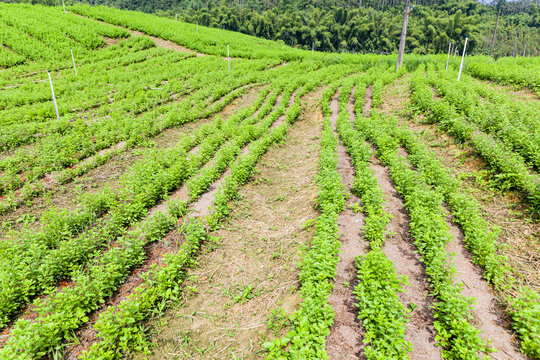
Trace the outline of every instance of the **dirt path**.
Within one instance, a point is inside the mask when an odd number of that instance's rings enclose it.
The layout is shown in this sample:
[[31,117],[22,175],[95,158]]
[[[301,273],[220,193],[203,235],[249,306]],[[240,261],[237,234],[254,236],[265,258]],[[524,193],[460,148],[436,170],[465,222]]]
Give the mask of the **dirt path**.
[[[407,276],[409,285],[404,288],[405,292],[400,294],[400,301],[406,306],[412,307],[409,304],[415,304],[416,309],[412,311],[409,321],[406,325],[405,339],[411,342],[412,346],[411,359],[432,360],[441,359],[440,349],[436,345],[435,338],[436,332],[433,326],[434,317],[432,309],[433,299],[429,294],[429,285],[424,267],[413,243],[409,225],[410,220],[403,201],[396,190],[390,176],[388,168],[383,165],[379,159],[373,156],[371,160],[370,168],[374,171],[385,198],[384,210],[392,216],[387,228],[389,233],[382,249],[384,253],[393,263],[398,276]],[[364,114],[370,114],[372,101],[364,99]],[[401,147],[399,155],[404,157],[408,156]],[[366,97],[372,98],[372,92],[366,91]]]
[[[259,353],[262,343],[274,337],[273,330],[267,330],[266,322],[272,310],[281,308],[290,314],[299,306],[297,262],[300,248],[309,243],[314,231],[303,228],[306,221],[315,219],[314,200],[317,191],[314,182],[317,167],[318,141],[322,125],[322,115],[317,109],[318,95],[309,95],[304,98],[301,117],[292,127],[284,145],[273,148],[262,158],[254,180],[240,189],[240,200],[235,203],[229,222],[213,235],[219,236],[217,242],[203,249],[199,258],[200,267],[192,270],[186,285],[187,292],[183,304],[168,315],[167,324],[156,338],[157,347],[151,359],[188,358],[192,359],[257,358],[264,357],[264,353]],[[279,326],[274,330],[278,336],[286,332],[286,327]]]
[[506,94],[513,98],[513,99],[528,102],[530,101],[537,102],[540,100],[540,95],[526,87],[520,88],[515,87],[511,86],[498,84],[492,81],[486,80],[482,80],[475,78],[473,78],[477,81],[481,83],[487,84],[492,90]]
[[[456,281],[463,284],[462,294],[467,297],[475,298],[476,302],[473,308],[475,319],[474,325],[482,332],[481,337],[492,339],[492,346],[499,351],[491,355],[495,359],[527,359],[524,355],[519,352],[515,338],[509,329],[509,319],[505,318],[505,312],[495,297],[491,288],[482,277],[482,271],[472,263],[472,256],[467,250],[463,241],[464,235],[461,229],[453,221],[447,209],[448,223],[453,240],[447,246],[448,251],[455,254],[454,262],[457,270]],[[459,170],[465,167],[472,167],[474,163],[452,160],[450,154],[456,147],[446,135],[437,132],[429,126],[414,124],[401,117],[401,122],[414,130],[420,130],[422,135],[429,134],[433,136],[438,136],[448,142],[445,146],[434,146],[429,142],[425,142],[439,157],[443,163],[448,162],[449,168]],[[397,115],[402,115],[405,111],[406,98],[408,93],[408,87],[404,84],[404,80],[398,80],[395,84],[389,87],[383,94],[384,111]]]
[[151,36],[139,31],[133,30],[127,28],[123,28],[130,32],[134,36],[143,36],[148,37],[157,45],[155,46],[161,47],[175,51],[185,52],[189,53],[193,53],[197,56],[204,56],[207,54],[197,52],[194,50],[185,47],[171,41],[165,40],[157,37]]
[[[353,211],[354,206],[360,206],[361,200],[350,191],[346,194],[349,196],[345,208],[338,217],[338,223],[341,245],[334,283],[334,286],[329,296],[328,301],[335,313],[334,323],[330,330],[330,334],[327,338],[326,349],[330,359],[358,359],[364,347],[363,340],[363,329],[358,318],[358,310],[355,304],[356,298],[353,292],[358,282],[357,273],[354,262],[356,257],[366,253],[367,245],[361,238],[361,232],[364,225],[364,217],[362,213]],[[354,180],[354,170],[349,154],[340,139],[338,146],[338,170],[347,189],[351,190]],[[339,108],[338,103],[338,92],[336,92],[330,104],[332,112],[331,123],[335,131]]]
[[452,218],[447,211],[447,221],[453,238],[447,247],[448,252],[455,254],[453,261],[456,266],[457,272],[455,275],[457,283],[462,283],[464,286],[461,292],[464,296],[476,299],[473,308],[473,314],[475,318],[474,324],[476,328],[482,331],[481,335],[484,339],[488,338],[492,341],[491,346],[498,351],[490,356],[497,360],[509,360],[528,359],[519,351],[519,347],[513,334],[508,329],[510,326],[509,319],[505,317],[505,309],[501,307],[489,285],[482,277],[482,271],[472,263],[472,256],[465,248],[463,232],[456,224],[452,222]]
[[538,245],[540,241],[540,227],[531,221],[527,211],[518,194],[511,191],[499,191],[485,161],[477,156],[474,150],[470,145],[457,143],[452,137],[440,130],[433,124],[427,124],[423,122],[423,116],[413,116],[407,108],[409,101],[409,81],[411,77],[407,76],[399,79],[393,84],[383,89],[382,98],[382,108],[384,112],[398,116],[401,125],[405,126],[414,131],[429,149],[435,153],[442,164],[453,172],[454,176],[462,180],[464,187],[480,204],[485,219],[492,225],[500,228],[499,242],[506,245],[499,249],[500,253],[508,257],[510,266],[514,269],[513,274],[521,283],[540,291],[540,249]]
[[[151,36],[139,31],[134,30],[124,27],[99,20],[81,15],[82,14],[72,13],[73,14],[80,17],[103,24],[123,29],[129,32],[133,36],[142,36],[150,38],[154,42],[156,46],[161,47],[175,51],[178,51],[190,53],[194,53],[198,56],[206,56],[206,54],[197,52],[196,51],[182,46],[171,41],[165,40],[157,37]],[[108,46],[113,45],[119,41],[119,39],[112,39],[104,36],[104,40]]]
[[366,89],[364,97],[363,112],[363,116],[365,117],[369,117],[371,113],[372,106],[373,100],[372,93],[373,89],[373,85],[369,85]]

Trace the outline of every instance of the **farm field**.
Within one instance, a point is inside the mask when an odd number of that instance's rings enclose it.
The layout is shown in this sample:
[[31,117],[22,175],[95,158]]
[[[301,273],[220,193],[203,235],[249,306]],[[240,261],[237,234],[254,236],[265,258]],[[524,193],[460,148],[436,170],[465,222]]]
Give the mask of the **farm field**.
[[0,3],[0,359],[540,359],[540,58],[466,57],[461,81],[457,81],[461,58],[438,55],[406,55],[401,69],[395,70],[396,56],[338,54],[306,51],[229,31],[213,29],[141,13],[81,5],[58,7]]

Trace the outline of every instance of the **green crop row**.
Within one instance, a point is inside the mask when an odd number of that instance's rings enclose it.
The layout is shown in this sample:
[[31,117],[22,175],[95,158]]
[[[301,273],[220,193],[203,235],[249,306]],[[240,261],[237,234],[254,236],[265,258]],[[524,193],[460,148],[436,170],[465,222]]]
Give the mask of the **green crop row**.
[[[167,232],[174,223],[165,215],[156,215],[148,222],[160,224],[155,236],[139,237],[137,230],[133,230],[118,240],[117,245],[89,263],[86,270],[76,271],[72,276],[76,285],[60,291],[42,301],[36,302],[37,312],[43,315],[31,323],[21,319],[15,323],[10,339],[4,348],[7,355],[12,351],[30,356],[40,356],[41,352],[48,352],[55,351],[71,331],[87,321],[86,314],[90,311],[95,309],[99,302],[111,294],[123,281],[129,270],[134,266],[141,263],[144,258],[143,248],[151,241],[157,240]],[[169,189],[161,189],[161,194],[177,187],[182,180],[190,177],[193,172],[200,168],[201,159],[208,160],[219,144],[226,140],[219,130],[224,128],[221,126],[213,131],[222,141],[214,142],[210,136],[201,145],[195,156],[182,160],[175,160],[183,153],[185,158],[187,148],[193,147],[194,143],[184,147],[180,145],[180,153],[163,154],[159,157],[172,160],[168,182]],[[234,132],[231,136],[242,136],[242,126],[238,127],[239,122],[255,111],[255,106],[241,111],[241,116],[232,117],[226,127]],[[141,183],[139,179],[128,180],[136,188],[148,188],[147,184]],[[146,159],[144,167],[155,171],[155,164]],[[84,289],[95,289],[95,293],[87,294]],[[60,254],[64,254],[68,250],[63,248]],[[101,276],[91,276],[97,271]],[[154,178],[152,183],[155,184],[157,179]],[[156,203],[150,199],[151,205]],[[208,177],[209,182],[214,181]],[[23,329],[21,334],[18,329]],[[266,97],[266,91],[262,92]],[[148,196],[143,197],[148,200]],[[58,317],[62,318],[61,322]]]
[[[206,117],[220,110],[226,105],[249,89],[245,86],[241,86],[226,95],[214,104],[207,103],[222,95],[225,90],[219,87],[212,89],[210,94],[206,91],[202,91],[180,103],[162,107],[134,119],[126,118],[119,120],[107,119],[94,123],[87,124],[82,122],[72,128],[69,134],[53,134],[41,142],[38,146],[27,153],[20,153],[12,157],[5,158],[3,164],[10,164],[10,170],[4,173],[2,183],[6,197],[2,202],[1,208],[6,212],[20,202],[19,192],[28,199],[42,192],[38,182],[48,172],[61,170],[56,176],[63,184],[78,174],[82,174],[101,162],[90,159],[89,163],[83,162],[82,167],[77,164],[100,151],[113,146],[120,141],[126,141],[124,149],[153,137],[168,128]],[[192,101],[206,99],[208,95],[212,96],[202,103],[195,110],[191,105]],[[143,125],[151,122],[153,127],[142,129]],[[126,123],[126,126],[120,126],[119,122]],[[24,168],[24,173],[17,173]]]
[[300,268],[301,294],[303,299],[300,309],[291,316],[292,328],[286,336],[265,344],[268,351],[267,359],[328,359],[325,348],[325,339],[333,322],[334,314],[332,307],[328,304],[327,299],[332,287],[330,280],[334,278],[340,244],[337,223],[337,219],[345,204],[344,191],[340,175],[337,170],[337,138],[330,124],[330,113],[329,102],[338,86],[338,82],[328,87],[324,92],[321,100],[324,116],[324,128],[321,139],[321,148],[317,180],[319,191],[317,201],[321,215],[317,218],[315,233],[309,249],[302,256],[302,263]]
[[86,5],[79,4],[69,7],[70,11],[99,20],[140,31],[146,34],[168,40],[196,51],[223,57],[227,56],[227,44],[230,44],[230,53],[231,57],[250,58],[280,58],[288,61],[302,58],[305,52],[275,42],[230,31],[214,29],[200,26],[197,33],[195,24],[177,22],[171,19],[130,11],[125,11],[104,7],[93,7]]
[[539,94],[540,94],[540,63],[537,58],[520,58],[516,59],[510,58],[502,58],[495,61],[490,57],[475,57],[475,61],[467,65],[466,71],[477,78],[491,80],[498,83],[511,85],[515,85],[519,87],[527,87]]
[[[497,241],[498,230],[493,228],[487,221],[483,219],[479,205],[471,195],[462,191],[462,183],[455,177],[440,162],[435,154],[429,150],[418,138],[413,131],[399,126],[395,119],[378,116],[379,123],[390,133],[397,137],[409,154],[408,158],[422,177],[423,181],[435,187],[436,191],[443,195],[445,201],[454,216],[454,220],[463,230],[465,245],[472,255],[473,263],[483,269],[483,277],[497,289],[506,289],[514,283],[514,279],[508,269],[505,257],[499,253],[499,245]],[[534,358],[540,355],[537,345],[540,340],[540,331],[539,327],[540,309],[538,305],[539,295],[534,290],[526,288],[518,288],[519,297],[507,296],[505,300],[509,311],[514,321],[513,327],[520,338],[523,352]]]
[[445,99],[435,100],[431,89],[427,84],[421,71],[417,71],[413,76],[411,83],[412,101],[417,110],[424,112],[429,112],[429,119],[438,124],[444,130],[461,141],[468,141],[479,155],[485,159],[492,168],[496,169],[498,173],[497,177],[510,187],[518,189],[527,195],[533,213],[540,213],[540,179],[537,174],[532,174],[521,156],[508,150],[502,143],[477,130],[464,119]]
[[[441,75],[436,76],[431,70],[428,74],[428,83],[436,87],[439,94],[445,97],[444,98],[470,121],[478,126],[484,132],[502,140],[508,147],[521,155],[532,165],[540,170],[540,143],[537,138],[540,134],[540,128],[532,131],[526,126],[520,126],[520,118],[511,117],[508,111],[505,103],[499,102],[495,104],[485,101],[476,94],[472,80],[466,76],[456,85],[455,81],[450,81]],[[536,115],[524,121],[535,122],[537,126],[540,126],[540,115],[536,114]]]
[[[126,37],[130,35],[126,30],[99,23],[64,13],[61,8],[42,6],[32,6],[28,4],[0,4],[0,19],[3,23],[2,30],[6,29],[6,36],[1,38],[2,43],[31,60],[42,60],[51,61],[70,58],[70,46],[79,53],[87,54],[90,50],[99,48],[105,45],[104,36],[115,38]],[[0,57],[0,63],[5,58]]]
[[[173,189],[196,172],[201,165],[208,161],[217,149],[227,138],[219,133],[224,125],[218,117],[212,124],[202,127],[191,136],[183,138],[175,148],[156,153],[135,166],[131,173],[123,181],[125,185],[118,193],[111,196],[108,191],[88,199],[92,205],[104,196],[110,209],[110,217],[101,220],[101,230],[90,229],[79,236],[71,237],[80,231],[80,226],[91,225],[90,219],[94,219],[105,210],[103,206],[86,207],[81,213],[80,218],[68,216],[62,212],[58,215],[54,212],[46,219],[50,225],[32,241],[25,244],[14,243],[20,251],[4,251],[12,256],[18,255],[17,268],[10,267],[7,262],[3,268],[1,297],[5,306],[1,309],[4,323],[8,320],[8,316],[33,296],[53,285],[57,279],[67,275],[79,264],[84,264],[93,253],[106,243],[121,235],[125,226],[129,225],[146,214],[148,208]],[[252,107],[229,119],[228,124],[234,127],[256,109]],[[196,156],[187,157],[187,151],[200,143],[200,147]],[[260,106],[267,93],[264,89],[256,106]]]
[[[354,291],[357,299],[358,315],[364,329],[364,353],[367,359],[381,359],[391,358],[408,359],[411,348],[410,342],[404,339],[409,310],[402,304],[399,298],[399,293],[404,291],[407,281],[406,277],[397,275],[393,263],[386,257],[381,248],[384,242],[386,234],[386,228],[390,220],[390,216],[384,209],[384,196],[374,172],[370,167],[370,162],[372,154],[371,148],[352,126],[350,116],[346,107],[353,85],[356,84],[355,103],[363,103],[364,95],[367,82],[360,77],[359,81],[348,81],[343,85],[339,99],[339,115],[337,121],[337,130],[351,158],[355,173],[355,177],[352,190],[362,201],[361,210],[365,215],[362,237],[369,242],[370,248],[367,253],[356,258],[355,264],[358,271],[358,278],[359,282]],[[357,116],[362,116],[362,108],[358,107]]]
[[[169,264],[146,275],[147,283],[140,286],[133,295],[127,298],[118,305],[107,309],[99,318],[94,327],[98,332],[100,341],[91,346],[90,350],[83,355],[83,359],[117,359],[122,357],[124,353],[134,351],[148,352],[148,344],[143,339],[143,334],[139,324],[149,316],[156,304],[163,304],[167,301],[173,300],[181,290],[173,280],[177,276]],[[225,216],[222,210],[226,203],[237,196],[238,188],[249,179],[259,159],[268,149],[270,145],[284,138],[289,124],[283,124],[268,133],[269,127],[283,112],[289,102],[283,102],[279,108],[274,111],[259,125],[260,131],[254,131],[260,137],[263,133],[267,133],[249,147],[249,152],[243,155],[232,165],[230,175],[225,177],[215,196],[214,203],[214,209],[207,219],[213,228],[217,226],[216,219],[222,220]],[[295,120],[299,113],[298,105],[289,107],[286,115],[290,123]],[[267,106],[267,110],[261,109],[255,122],[261,119],[269,112],[271,108]],[[188,263],[187,255],[180,252],[173,257],[182,259],[184,265]],[[208,185],[217,178],[210,173],[202,174],[208,181]],[[224,169],[217,163],[221,161],[217,158],[213,168],[223,173]],[[284,98],[288,98],[296,86],[284,91]],[[199,196],[192,193],[189,201],[193,201]],[[199,238],[203,237],[203,230],[199,230]],[[198,229],[202,229],[201,223],[197,223]],[[277,98],[277,91],[271,99]],[[185,276],[182,271],[179,276]],[[230,163],[226,160],[222,163]],[[186,235],[186,241],[190,240]],[[176,262],[173,266],[179,266]]]
[[434,305],[434,311],[435,319],[434,326],[437,332],[436,339],[438,344],[442,349],[443,357],[447,359],[481,359],[483,354],[491,351],[488,345],[479,335],[480,331],[475,328],[472,324],[473,317],[471,312],[472,300],[461,295],[461,285],[456,285],[454,281],[455,265],[451,262],[449,254],[445,251],[445,245],[451,238],[445,219],[442,204],[442,196],[437,192],[429,188],[415,171],[410,169],[407,159],[400,157],[397,152],[398,140],[389,135],[389,129],[381,127],[377,112],[372,112],[372,118],[368,119],[357,117],[356,126],[361,135],[372,141],[377,148],[380,159],[389,168],[391,177],[399,193],[404,197],[406,207],[409,211],[411,232],[414,242],[422,257],[430,283],[432,295],[438,300]]

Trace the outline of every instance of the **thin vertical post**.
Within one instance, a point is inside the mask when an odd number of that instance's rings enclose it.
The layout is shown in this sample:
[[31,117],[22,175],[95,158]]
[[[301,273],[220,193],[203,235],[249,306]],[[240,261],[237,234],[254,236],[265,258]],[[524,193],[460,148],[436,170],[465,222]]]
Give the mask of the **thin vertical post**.
[[448,55],[447,57],[446,70],[448,70],[449,62],[450,55],[452,44],[452,42],[450,42],[449,45]]
[[526,53],[527,45],[527,43],[525,43],[522,56],[525,57]]
[[229,72],[230,70],[230,57],[229,44],[227,44],[227,51],[228,67]]
[[60,120],[59,115],[57,104],[56,100],[53,86],[51,77],[50,72],[51,71],[47,70],[48,74],[48,76],[50,83],[52,95],[52,99],[54,104],[57,120]]
[[499,20],[501,13],[501,9],[499,9],[495,27],[493,36],[490,51],[490,57],[493,56],[493,52],[496,36],[498,26],[499,22]]
[[519,34],[519,30],[520,29],[516,28],[516,32],[514,45],[513,54],[513,58],[517,57],[516,56],[517,41]]
[[62,2],[64,13],[66,13],[66,10],[64,0],[62,0]]
[[396,66],[396,72],[401,66],[403,61],[403,57],[405,48],[406,36],[407,34],[408,20],[410,13],[410,0],[406,0],[406,3],[404,13],[404,17],[401,36],[399,48],[398,58]]
[[75,62],[74,57],[74,55],[71,47],[70,50],[72,58],[74,70],[76,77],[77,75],[77,71]]
[[178,21],[178,14],[175,14],[175,21]]
[[468,35],[466,35],[466,38],[463,51],[461,63],[458,78],[458,82],[460,81],[462,73],[463,66],[465,54],[466,52],[466,48],[468,40]]

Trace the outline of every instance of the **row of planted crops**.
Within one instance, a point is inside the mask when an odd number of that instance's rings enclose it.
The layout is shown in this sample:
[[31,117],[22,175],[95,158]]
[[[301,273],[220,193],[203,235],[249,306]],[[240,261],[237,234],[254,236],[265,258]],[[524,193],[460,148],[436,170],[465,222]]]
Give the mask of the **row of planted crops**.
[[[353,292],[365,345],[363,352],[368,359],[407,358],[413,349],[405,334],[412,309],[399,300],[408,285],[384,251],[390,219],[379,180],[369,164],[377,157],[388,170],[395,189],[404,200],[413,242],[423,262],[433,303],[437,344],[444,359],[476,359],[496,351],[474,323],[474,299],[463,295],[451,254],[444,248],[452,239],[445,214],[448,210],[463,232],[466,249],[506,312],[524,355],[540,357],[540,305],[538,293],[507,264],[496,228],[485,219],[481,205],[415,132],[399,119],[380,109],[384,90],[398,80],[407,79],[411,112],[421,116],[460,143],[472,147],[505,189],[516,191],[532,219],[540,214],[540,106],[538,100],[518,101],[480,79],[537,90],[538,77],[522,75],[538,66],[536,58],[512,63],[470,58],[463,81],[457,82],[457,61],[446,71],[443,57],[406,57],[405,66],[395,73],[393,56],[313,54],[238,34],[184,24],[145,14],[78,5],[64,13],[60,8],[2,4],[0,15],[2,30],[0,61],[0,211],[3,217],[32,211],[38,199],[57,196],[65,186],[129,153],[141,157],[126,168],[119,179],[92,192],[78,194],[67,208],[49,206],[39,211],[35,221],[3,230],[0,251],[0,294],[1,358],[34,359],[59,356],[73,351],[73,335],[91,320],[96,340],[76,356],[86,359],[113,359],[149,349],[144,325],[155,309],[178,303],[189,268],[195,265],[200,248],[229,217],[242,185],[249,181],[263,155],[276,144],[288,141],[287,134],[303,110],[303,97],[323,88],[320,103],[324,118],[317,178],[318,194],[315,233],[303,253],[298,275],[302,302],[289,319],[288,333],[265,344],[263,356],[272,359],[327,359],[326,340],[334,322],[334,312],[327,299],[333,288],[340,248],[338,221],[350,189],[361,201],[364,226],[357,239],[368,244],[366,252],[355,260],[358,283]],[[338,143],[344,144],[354,169],[354,184],[346,190],[338,169]],[[157,259],[149,259],[149,249],[176,230],[180,239]],[[149,37],[129,34],[133,30],[167,40],[194,51],[173,51],[157,46]],[[138,268],[140,283],[118,302],[109,302]],[[212,187],[216,187],[209,212],[195,217],[193,207]],[[58,121],[51,100],[50,85],[43,70],[51,66],[60,116]],[[167,132],[191,126],[168,146],[156,141]],[[254,99],[227,116],[220,116],[223,111],[249,95]],[[363,113],[364,97],[369,87],[373,104],[370,117]],[[71,66],[70,47],[78,57],[77,75]],[[225,44],[231,45],[232,66],[229,71]],[[346,105],[353,100],[354,112]]]

